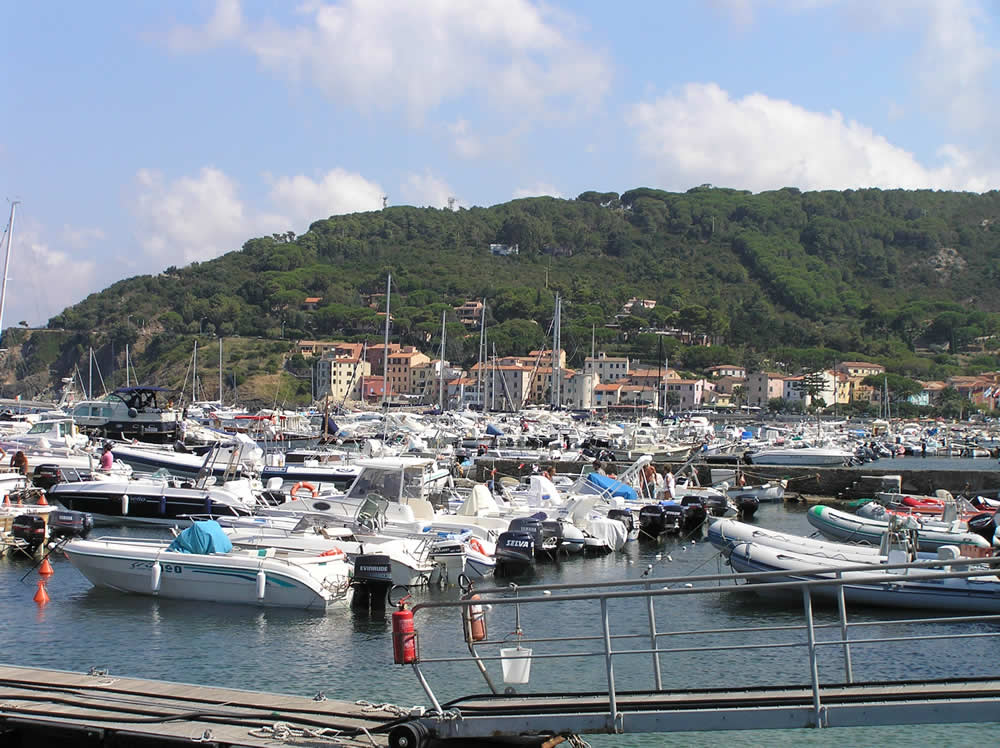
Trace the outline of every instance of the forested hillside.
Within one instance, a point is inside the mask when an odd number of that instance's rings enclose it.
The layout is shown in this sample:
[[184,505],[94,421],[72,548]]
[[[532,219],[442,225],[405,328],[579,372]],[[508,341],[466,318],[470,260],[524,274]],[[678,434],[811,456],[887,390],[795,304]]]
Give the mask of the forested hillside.
[[[533,198],[456,211],[402,206],[315,221],[306,234],[252,238],[240,249],[212,261],[121,281],[50,319],[47,336],[8,330],[8,345],[25,340],[7,377],[8,391],[20,380],[27,395],[87,364],[89,348],[99,349],[103,369],[123,369],[126,343],[141,378],[179,388],[194,338],[261,338],[275,341],[231,364],[235,382],[282,367],[303,375],[303,363],[280,355],[298,338],[380,339],[385,299],[377,296],[372,308],[368,294],[384,294],[387,275],[392,272],[393,340],[438,352],[442,311],[448,316],[447,357],[456,363],[473,363],[478,353],[478,334],[468,335],[452,309],[467,299],[487,299],[489,339],[499,355],[524,353],[545,343],[557,293],[564,297],[562,339],[573,366],[590,353],[592,332],[599,346],[649,360],[658,355],[658,336],[644,331],[669,327],[710,334],[717,345],[697,349],[666,339],[671,365],[693,370],[719,362],[796,368],[833,364],[837,359],[866,357],[913,376],[931,377],[973,368],[998,368],[989,339],[1000,331],[1000,194],[870,190],[804,193],[792,188],[757,194],[706,185],[681,194],[642,188],[620,194],[587,192],[575,199]],[[293,378],[273,387],[286,398],[308,398],[308,381]],[[657,300],[656,308],[614,319],[631,296]],[[490,243],[518,244],[517,256],[492,256]],[[321,298],[313,310],[304,305],[306,297]]]

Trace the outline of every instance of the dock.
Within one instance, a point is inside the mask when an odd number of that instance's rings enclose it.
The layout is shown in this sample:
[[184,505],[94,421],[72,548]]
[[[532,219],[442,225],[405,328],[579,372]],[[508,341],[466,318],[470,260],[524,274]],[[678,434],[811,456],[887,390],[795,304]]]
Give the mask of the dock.
[[0,744],[7,746],[76,746],[101,747],[142,745],[149,747],[187,745],[266,747],[278,744],[337,744],[347,746],[388,746],[386,731],[397,716],[367,704],[331,700],[319,693],[314,698],[121,677],[102,671],[81,673],[0,665]]

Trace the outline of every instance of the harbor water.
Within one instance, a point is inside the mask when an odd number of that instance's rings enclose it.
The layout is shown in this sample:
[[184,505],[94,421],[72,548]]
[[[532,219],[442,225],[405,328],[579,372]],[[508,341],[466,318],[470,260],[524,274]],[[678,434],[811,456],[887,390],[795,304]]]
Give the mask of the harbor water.
[[[428,702],[409,668],[392,665],[389,616],[336,607],[321,613],[170,601],[94,588],[61,556],[53,555],[54,574],[47,586],[51,601],[41,608],[32,601],[39,577],[27,558],[0,559],[0,629],[3,633],[2,663],[77,671],[107,670],[109,677],[126,676],[257,690],[411,706]],[[625,553],[540,566],[533,583],[551,584],[639,577],[651,564],[660,577],[718,573],[727,571],[716,551],[704,540],[684,542],[674,539],[659,544],[631,543]],[[967,675],[996,675],[997,639],[977,639],[975,644],[918,639],[924,628],[915,628],[913,642],[862,648],[855,654],[855,677],[930,678],[956,674],[956,661]],[[990,742],[1000,724],[763,731],[731,733],[725,738],[743,745],[797,746],[916,745],[978,746]],[[675,630],[801,623],[801,606],[739,594],[679,599],[675,619],[661,624]],[[741,686],[753,683],[758,654],[722,656],[711,653],[663,659],[664,688]],[[548,690],[578,690],[581,682],[601,688],[588,669],[604,667],[600,660],[556,667],[551,660],[533,664],[532,683]],[[586,736],[593,746],[719,745],[717,732],[635,736]],[[422,647],[430,650],[461,639],[454,611],[431,610],[417,615]],[[809,535],[805,504],[763,504],[754,521],[762,527]],[[533,637],[557,637],[580,622],[570,603],[557,603],[558,614],[526,612],[523,625]],[[485,691],[483,680],[468,667],[443,678],[430,666],[426,672],[441,701]],[[767,650],[769,682],[808,682],[801,654]],[[615,665],[620,688],[649,688],[648,669],[633,679],[627,664]],[[454,589],[417,592],[414,601],[457,598],[458,592]],[[851,612],[852,621],[905,616],[875,609]],[[102,529],[96,534],[157,535],[160,530]],[[833,621],[834,610],[819,611],[818,621]],[[990,624],[968,624],[992,631]],[[626,608],[612,615],[633,615]]]

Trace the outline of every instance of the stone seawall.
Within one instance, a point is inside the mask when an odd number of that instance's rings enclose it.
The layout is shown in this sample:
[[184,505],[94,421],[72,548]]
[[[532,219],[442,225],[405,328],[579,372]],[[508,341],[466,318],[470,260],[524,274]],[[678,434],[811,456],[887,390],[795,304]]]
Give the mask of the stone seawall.
[[[1000,470],[954,470],[898,469],[889,464],[882,466],[885,461],[852,467],[803,467],[751,465],[743,467],[752,483],[774,478],[788,480],[787,492],[812,494],[834,497],[849,491],[864,476],[900,475],[903,493],[922,494],[933,494],[936,489],[945,489],[954,494],[979,494],[995,496],[1000,492]],[[530,464],[517,461],[487,460],[479,458],[470,477],[481,482],[489,480],[491,472],[495,468],[497,477],[509,476],[518,477],[530,474],[534,468]],[[554,468],[559,474],[577,474],[590,471],[590,464],[577,462],[546,462],[538,464],[538,469]],[[711,485],[711,471],[730,468],[724,465],[696,464],[701,485]],[[607,473],[617,473],[629,467],[626,463],[605,463]],[[676,470],[681,463],[659,463],[655,465],[662,473],[668,466]]]

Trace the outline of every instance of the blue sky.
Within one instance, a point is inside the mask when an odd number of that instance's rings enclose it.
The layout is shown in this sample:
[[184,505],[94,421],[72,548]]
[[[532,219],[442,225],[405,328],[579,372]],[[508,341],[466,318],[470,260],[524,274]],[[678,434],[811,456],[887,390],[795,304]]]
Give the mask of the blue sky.
[[679,191],[704,183],[758,191],[788,186],[841,189],[870,186],[984,191],[1000,187],[1000,151],[995,147],[1000,97],[1000,6],[990,0],[718,0],[534,2],[530,0],[353,0],[322,2],[104,0],[96,3],[39,0],[0,7],[0,60],[6,73],[0,99],[0,183],[8,200],[19,200],[3,326],[38,323],[119,279],[211,258],[239,248],[247,238],[291,229],[301,234],[315,219],[391,204],[485,206],[527,195],[574,196],[587,189],[623,191],[640,185]]

